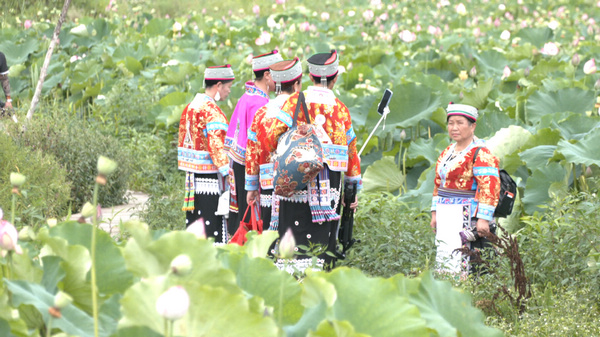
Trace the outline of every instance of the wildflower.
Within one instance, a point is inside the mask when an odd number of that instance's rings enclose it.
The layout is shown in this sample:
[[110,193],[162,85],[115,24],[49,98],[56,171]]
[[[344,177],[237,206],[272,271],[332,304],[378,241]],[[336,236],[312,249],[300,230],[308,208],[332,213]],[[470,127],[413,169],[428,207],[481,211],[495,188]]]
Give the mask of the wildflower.
[[591,59],[585,63],[583,69],[584,73],[588,75],[593,74],[596,72],[597,68],[596,69],[595,59]]
[[461,71],[460,72],[458,76],[460,80],[465,81],[468,77],[467,71],[463,70]]
[[173,321],[182,318],[188,311],[190,300],[188,293],[182,286],[173,286],[161,295],[159,297],[156,302],[156,311],[164,318]]
[[294,239],[294,235],[289,227],[279,242],[279,257],[283,259],[289,259],[293,258],[296,250],[296,240]]
[[192,262],[189,256],[185,254],[183,254],[176,256],[172,261],[170,267],[171,271],[175,274],[181,276],[183,276],[188,275],[192,268]]
[[558,54],[559,50],[555,43],[551,42],[547,42],[549,43],[545,43],[543,47],[540,51],[543,55],[554,56]]

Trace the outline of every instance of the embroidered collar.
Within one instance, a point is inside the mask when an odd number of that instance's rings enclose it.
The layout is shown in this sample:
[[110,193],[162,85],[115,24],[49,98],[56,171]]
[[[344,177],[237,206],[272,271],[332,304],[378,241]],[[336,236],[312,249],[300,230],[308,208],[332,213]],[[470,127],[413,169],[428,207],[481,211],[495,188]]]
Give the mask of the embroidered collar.
[[255,85],[254,82],[250,81],[249,81],[245,83],[246,89],[246,93],[250,95],[256,95],[269,99],[269,95]]

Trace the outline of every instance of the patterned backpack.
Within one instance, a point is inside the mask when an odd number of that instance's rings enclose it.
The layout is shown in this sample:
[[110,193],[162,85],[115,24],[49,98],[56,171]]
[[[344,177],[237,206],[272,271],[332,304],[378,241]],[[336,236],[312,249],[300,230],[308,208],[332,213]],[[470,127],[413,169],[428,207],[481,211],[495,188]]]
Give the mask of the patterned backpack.
[[[278,145],[273,157],[274,171],[274,193],[280,196],[289,197],[296,191],[302,190],[311,180],[317,176],[324,166],[323,161],[323,151],[321,143],[317,136],[316,130],[316,126],[311,124],[310,118],[304,96],[303,92],[300,92],[295,110],[292,127],[279,138]],[[298,125],[298,116],[301,104],[304,111],[307,123],[302,125]]]

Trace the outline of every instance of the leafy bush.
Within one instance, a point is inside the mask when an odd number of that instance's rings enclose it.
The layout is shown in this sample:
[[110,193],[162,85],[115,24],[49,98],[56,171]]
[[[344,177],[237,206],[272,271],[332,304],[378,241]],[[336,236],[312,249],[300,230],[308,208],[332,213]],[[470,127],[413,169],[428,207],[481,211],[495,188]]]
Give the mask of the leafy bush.
[[555,198],[545,213],[523,218],[527,226],[515,233],[519,240],[519,245],[527,273],[532,283],[562,285],[571,284],[574,278],[581,274],[588,267],[586,258],[600,239],[600,203],[594,193],[579,193],[577,194],[570,194],[562,198]]
[[26,176],[27,180],[21,191],[22,195],[17,198],[17,213],[21,217],[16,219],[22,224],[34,224],[47,217],[55,217],[66,213],[69,203],[70,183],[67,179],[67,172],[57,161],[53,155],[43,153],[39,150],[18,147],[9,136],[0,132],[0,207],[4,210],[6,219],[10,211],[12,195],[11,193],[10,172],[19,172]]
[[408,208],[394,196],[388,193],[376,193],[368,194],[364,193],[359,195],[359,207],[355,217],[354,237],[362,241],[354,245],[347,259],[340,264],[356,267],[369,275],[387,277],[400,273],[407,274],[417,274],[434,264],[436,249],[434,240],[435,236],[429,225],[429,215]]
[[13,126],[9,131],[16,143],[20,146],[25,146],[54,155],[62,166],[67,170],[68,178],[71,184],[72,211],[78,211],[83,203],[91,200],[97,172],[97,161],[99,156],[103,155],[115,160],[119,166],[115,174],[111,178],[105,188],[101,189],[99,196],[99,202],[104,208],[124,203],[133,160],[128,153],[114,137],[106,136],[97,128],[77,116],[61,111],[57,108],[51,107],[41,107],[32,123],[27,124],[26,131],[21,131],[21,126]]

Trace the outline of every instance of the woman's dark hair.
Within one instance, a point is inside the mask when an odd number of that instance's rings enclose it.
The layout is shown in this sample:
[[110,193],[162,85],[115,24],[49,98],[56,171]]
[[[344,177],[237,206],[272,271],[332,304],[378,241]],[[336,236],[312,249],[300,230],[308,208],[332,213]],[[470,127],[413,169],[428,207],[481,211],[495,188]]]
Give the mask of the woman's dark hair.
[[255,81],[259,81],[263,79],[265,72],[269,71],[269,69],[263,69],[265,70],[254,71],[255,77]]
[[[476,119],[475,121],[473,118],[465,116],[460,116],[463,117],[468,121],[470,125],[476,123]],[[447,116],[447,123],[449,119],[449,118],[454,115],[450,115],[452,116]],[[454,116],[456,116],[455,114]]]
[[296,82],[301,83],[300,80],[300,79],[286,83],[282,83],[281,86],[281,91],[288,94],[292,94],[294,92],[294,88],[293,87]]
[[206,80],[204,81],[205,85],[205,89],[206,87],[207,89],[215,85],[220,82],[224,84],[226,84],[234,81],[232,80]]
[[[335,73],[335,74],[328,76],[327,77],[327,86],[331,85],[330,84],[335,78],[338,74],[338,72]],[[309,73],[310,76],[313,81],[317,83],[320,83],[321,79],[320,77],[316,77]]]

